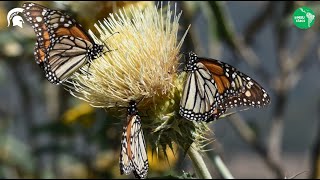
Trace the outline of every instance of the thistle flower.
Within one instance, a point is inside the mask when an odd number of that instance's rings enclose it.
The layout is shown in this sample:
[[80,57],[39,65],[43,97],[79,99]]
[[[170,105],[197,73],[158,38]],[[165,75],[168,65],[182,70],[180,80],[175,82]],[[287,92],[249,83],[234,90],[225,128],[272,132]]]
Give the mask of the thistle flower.
[[[144,133],[149,135],[145,137],[147,142],[155,152],[163,151],[165,153],[167,147],[172,148],[173,141],[186,151],[194,141],[199,149],[202,147],[208,128],[205,124],[192,122],[181,118],[178,113],[180,99],[182,91],[185,73],[178,74],[179,60],[181,56],[179,52],[186,34],[186,29],[180,40],[178,40],[179,24],[179,19],[182,13],[176,14],[176,6],[172,13],[169,3],[166,8],[160,7],[160,11],[156,6],[149,6],[144,9],[132,6],[129,10],[121,10],[116,14],[110,14],[109,18],[94,25],[100,34],[99,38],[92,33],[90,33],[94,40],[98,43],[104,43],[111,50],[90,63],[89,67],[83,67],[81,71],[74,74],[69,80],[67,84],[72,95],[90,103],[94,107],[104,108],[111,113],[114,113],[114,107],[127,107],[130,100],[136,100],[138,102],[138,108],[142,121],[142,126]],[[83,71],[89,69],[89,74]],[[123,109],[122,113],[126,113]]]

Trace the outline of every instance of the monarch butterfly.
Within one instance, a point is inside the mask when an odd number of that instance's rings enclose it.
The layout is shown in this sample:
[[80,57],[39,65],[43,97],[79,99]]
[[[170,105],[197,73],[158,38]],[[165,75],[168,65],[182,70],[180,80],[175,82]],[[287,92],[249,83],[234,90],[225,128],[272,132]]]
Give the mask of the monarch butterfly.
[[120,173],[128,175],[132,171],[137,178],[146,178],[148,171],[148,166],[149,168],[148,162],[145,142],[143,132],[141,128],[141,120],[137,110],[137,105],[135,101],[130,101],[127,110],[128,111],[127,120],[123,127],[123,131],[121,143],[120,160]]
[[54,84],[59,84],[64,81],[85,64],[97,58],[103,51],[104,45],[95,44],[93,40],[83,29],[77,22],[68,15],[62,12],[55,10],[53,10],[37,4],[28,2],[23,4],[23,9],[22,13],[26,19],[32,26],[38,39],[35,44],[34,52],[36,63],[44,70],[47,80]]
[[210,122],[218,118],[223,114],[224,114],[227,108],[232,108],[238,106],[243,106],[260,107],[265,106],[270,103],[270,98],[266,91],[255,81],[244,73],[240,72],[232,66],[226,63],[214,59],[199,57],[193,52],[189,52],[186,56],[186,64],[185,71],[187,71],[187,78],[185,82],[181,100],[180,101],[180,107],[179,114],[183,117],[189,120],[202,121]]

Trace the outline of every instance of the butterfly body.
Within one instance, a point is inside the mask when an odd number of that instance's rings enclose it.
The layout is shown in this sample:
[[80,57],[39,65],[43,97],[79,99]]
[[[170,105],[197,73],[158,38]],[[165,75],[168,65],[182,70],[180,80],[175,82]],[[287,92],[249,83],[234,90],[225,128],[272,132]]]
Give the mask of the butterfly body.
[[121,143],[120,160],[120,173],[129,175],[132,171],[137,178],[146,178],[148,171],[148,161],[147,157],[146,146],[143,133],[141,126],[141,120],[137,110],[135,101],[132,101],[129,103],[127,119],[123,127],[123,131]]
[[179,114],[189,120],[202,121],[210,122],[218,118],[225,113],[226,109],[241,106],[263,107],[271,102],[269,96],[261,86],[250,77],[228,64],[214,59],[199,57],[194,52],[189,52],[186,57],[187,57],[185,71],[187,71],[187,79],[185,83],[180,103],[180,107]]
[[46,78],[52,83],[56,84],[60,84],[72,75],[77,70],[87,63],[97,58],[103,51],[104,47],[103,45],[95,44],[93,40],[83,29],[80,24],[68,15],[59,11],[50,9],[34,3],[24,3],[23,7],[24,11],[22,13],[26,19],[31,25],[34,30],[37,37],[34,54],[37,64],[44,70]]

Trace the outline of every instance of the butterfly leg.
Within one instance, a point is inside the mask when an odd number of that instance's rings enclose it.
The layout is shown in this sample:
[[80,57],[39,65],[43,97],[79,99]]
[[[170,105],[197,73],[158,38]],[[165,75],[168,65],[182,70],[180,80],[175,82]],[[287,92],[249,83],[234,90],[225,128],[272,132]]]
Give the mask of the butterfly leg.
[[117,48],[115,49],[110,49],[106,46],[105,46],[107,50],[103,52],[103,54],[107,54],[106,53],[118,50]]
[[89,74],[91,77],[92,75],[89,71],[89,69],[91,65],[91,63],[89,63],[86,73],[87,73],[87,78],[89,78]]
[[86,70],[84,67],[79,68],[82,70],[80,71],[82,71],[86,74],[88,79],[89,79],[89,75],[92,76],[92,75],[89,71],[89,69],[91,65],[91,63],[90,62],[88,66]]

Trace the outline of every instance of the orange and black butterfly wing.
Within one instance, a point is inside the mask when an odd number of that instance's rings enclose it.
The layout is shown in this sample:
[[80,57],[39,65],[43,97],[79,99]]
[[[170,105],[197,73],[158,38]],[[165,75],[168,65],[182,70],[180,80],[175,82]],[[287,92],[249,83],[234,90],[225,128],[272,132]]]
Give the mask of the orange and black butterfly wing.
[[46,26],[47,24],[49,35],[50,33],[50,38],[54,38],[67,35],[83,39],[92,43],[95,43],[92,39],[86,32],[79,23],[77,23],[75,19],[72,18],[68,15],[60,11],[54,10],[50,10],[44,18],[45,22]]
[[[102,45],[95,44],[93,40],[83,29],[81,25],[68,15],[62,12],[54,10],[52,10],[45,16],[45,22],[48,28],[48,31],[52,42],[49,48],[51,50],[47,53],[48,57],[46,62],[48,69],[48,73],[52,72],[54,73],[51,79],[53,83],[57,83],[62,82],[72,75],[76,71],[86,64],[94,59],[103,52],[104,46]],[[55,78],[58,79],[56,82]]]
[[227,110],[225,109],[243,105],[241,106],[261,107],[270,103],[270,97],[262,87],[255,81],[251,78],[230,65],[214,59],[204,58],[198,57],[194,52],[189,52],[187,58],[185,70],[188,72],[181,98],[179,114],[188,120],[203,121],[209,122],[218,118]]
[[132,152],[131,148],[132,144],[131,131],[131,125],[133,118],[132,116],[129,116],[128,115],[126,124],[123,127],[123,131],[121,139],[120,162],[119,160],[120,166],[120,174],[125,174],[127,175],[131,173],[131,172],[134,168],[132,162]]
[[[39,64],[44,61],[45,57],[43,56],[47,51],[51,43],[47,25],[45,23],[44,18],[45,16],[50,10],[40,5],[37,5],[33,3],[24,3],[23,8],[24,9],[22,13],[27,21],[28,22],[29,22],[34,30],[37,37],[37,39],[35,47],[35,59],[38,64]],[[41,58],[36,54],[41,54],[40,56]]]
[[47,58],[44,63],[46,76],[49,81],[56,84],[62,82],[72,75],[76,71],[89,61],[90,58],[87,54],[87,48],[93,45],[90,42],[80,38],[76,38],[72,36],[62,36],[55,39],[54,43],[50,47],[50,51],[47,52]]
[[[47,8],[38,4],[28,2],[23,4],[23,10],[24,8],[23,14],[27,20],[32,26],[37,36],[39,41],[42,40],[38,38],[46,37],[47,40],[61,36],[67,35],[84,39],[93,43],[92,39],[83,29],[80,24],[76,22],[76,20],[71,17],[67,14],[63,12]],[[45,46],[48,48],[50,45]]]
[[64,81],[85,64],[94,59],[103,51],[104,46],[102,45],[95,44],[91,37],[87,34],[77,22],[68,15],[62,12],[56,10],[52,10],[43,6],[33,3],[24,3],[23,7],[24,11],[22,12],[26,19],[32,26],[37,36],[37,42],[35,46],[35,57],[36,61],[45,72],[45,76],[51,83],[58,84]]
[[270,98],[265,89],[260,86],[257,82],[247,75],[237,70],[237,69],[230,65],[217,60],[211,59],[205,59],[199,57],[199,62],[204,64],[212,74],[212,78],[213,78],[217,86],[218,91],[217,98],[219,98],[218,103],[222,107],[228,108],[240,105],[257,107],[261,107],[266,105],[270,103]]
[[38,41],[35,43],[34,52],[35,60],[38,65],[43,69],[44,62],[45,56],[45,51],[44,49],[40,47],[40,43]]
[[270,98],[265,89],[261,86],[249,76],[239,71],[232,66],[228,64],[214,59],[204,58],[198,57],[198,63],[202,63],[210,72],[212,74],[212,78],[216,84],[218,93],[216,94],[217,106],[218,109],[216,114],[213,114],[214,117],[209,119],[209,121],[213,120],[217,118],[221,115],[219,112],[224,112],[227,108],[231,108],[240,106],[263,107],[270,103]]
[[94,44],[94,42],[90,36],[85,32],[80,24],[76,22],[76,20],[72,18],[68,15],[60,11],[50,9],[45,7],[38,4],[27,2],[29,3],[24,3],[23,8],[24,9],[23,14],[27,20],[32,26],[36,34],[39,47],[45,48],[45,51],[48,51],[50,46],[54,43],[56,38],[63,36],[71,36],[76,38],[80,38]]
[[127,124],[123,127],[123,131],[121,143],[120,160],[120,173],[128,175],[132,172],[134,173],[135,177],[140,178],[146,178],[148,171],[148,161],[144,136],[141,127],[141,121],[140,117],[136,114],[137,115],[128,115],[127,120]]
[[217,107],[219,108],[215,108],[213,112],[209,118],[205,120],[205,122],[209,122],[213,121],[217,119],[226,112],[226,108],[225,108]]
[[219,107],[230,108],[241,106],[261,107],[265,106],[270,103],[270,98],[266,91],[253,80],[251,79],[252,80],[246,82],[246,84],[241,93],[236,96],[233,96],[226,99]]

